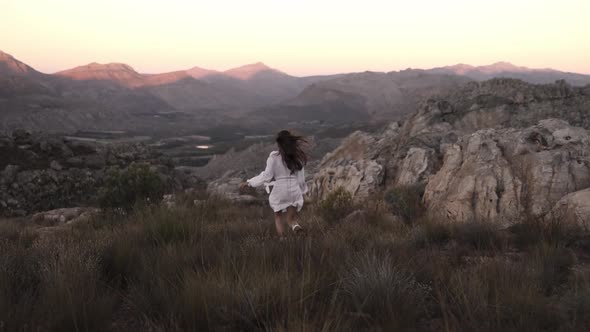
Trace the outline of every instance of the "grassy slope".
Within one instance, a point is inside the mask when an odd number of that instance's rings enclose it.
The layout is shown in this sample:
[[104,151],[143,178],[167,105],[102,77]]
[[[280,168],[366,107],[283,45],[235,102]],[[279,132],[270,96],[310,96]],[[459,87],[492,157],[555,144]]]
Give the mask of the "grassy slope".
[[488,331],[509,330],[530,331],[583,330],[590,327],[590,271],[586,265],[590,248],[585,240],[561,227],[545,227],[531,222],[522,224],[509,231],[495,231],[484,225],[452,226],[421,219],[409,225],[392,219],[382,201],[371,201],[355,221],[323,220],[320,206],[308,205],[302,216],[302,222],[308,230],[309,236],[280,241],[275,237],[270,209],[265,206],[237,206],[215,199],[208,199],[197,206],[186,204],[172,210],[161,208],[144,208],[127,217],[103,216],[86,225],[43,232],[12,222],[0,222],[0,330],[118,331],[141,330],[163,331],[184,330],[276,330],[335,331],[360,330]]

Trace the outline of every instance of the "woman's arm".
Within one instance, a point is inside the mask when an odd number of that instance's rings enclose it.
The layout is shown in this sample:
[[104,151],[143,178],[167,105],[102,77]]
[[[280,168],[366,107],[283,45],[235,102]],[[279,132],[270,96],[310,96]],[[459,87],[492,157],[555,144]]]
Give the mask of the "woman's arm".
[[302,168],[301,171],[298,172],[297,176],[297,180],[301,190],[302,194],[303,194],[307,193],[308,189],[307,182],[306,184],[305,177],[304,168]]
[[267,160],[265,170],[258,175],[248,180],[247,179],[247,184],[252,187],[258,187],[262,185],[267,182],[269,182],[273,179],[274,175],[274,171],[273,166],[274,158],[272,152],[271,154]]

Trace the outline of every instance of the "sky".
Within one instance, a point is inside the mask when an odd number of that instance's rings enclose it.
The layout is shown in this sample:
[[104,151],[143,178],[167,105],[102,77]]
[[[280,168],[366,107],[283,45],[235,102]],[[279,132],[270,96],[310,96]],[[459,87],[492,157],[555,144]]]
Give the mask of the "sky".
[[550,68],[590,74],[590,0],[584,0],[363,0],[356,1],[338,0],[236,0],[99,0],[0,0],[0,49],[43,72],[50,73],[93,62],[123,62],[144,73],[164,72],[199,67],[221,70],[259,61],[296,76],[362,71],[388,71],[409,68],[427,68],[463,63],[482,65],[502,61],[535,68]]

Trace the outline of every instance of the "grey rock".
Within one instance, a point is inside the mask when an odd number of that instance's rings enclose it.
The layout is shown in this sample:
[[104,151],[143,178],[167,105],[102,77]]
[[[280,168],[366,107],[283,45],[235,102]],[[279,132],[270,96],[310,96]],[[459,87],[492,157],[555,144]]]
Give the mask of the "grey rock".
[[561,222],[580,227],[586,231],[590,231],[590,187],[582,190],[571,193],[561,198],[555,205],[547,218],[549,222]]
[[[523,129],[486,129],[460,138],[457,143],[446,149],[442,168],[430,179],[425,189],[424,200],[431,213],[448,220],[462,222],[474,220],[495,222],[502,226],[507,226],[525,216],[541,216],[547,213],[558,200],[569,193],[590,186],[590,140],[590,133],[584,129],[572,127],[560,120],[551,119],[542,121],[536,126]],[[576,133],[575,138],[565,143],[560,138],[563,132]]]
[[366,198],[378,188],[383,181],[384,175],[384,167],[372,152],[372,147],[377,143],[377,139],[366,133],[358,131],[349,136],[338,148],[324,157],[319,165],[318,170],[309,184],[309,196],[320,199],[330,192],[339,188],[343,188],[357,198]]
[[76,207],[72,208],[64,208],[41,212],[34,214],[31,219],[36,223],[51,226],[67,224],[73,224],[87,221],[101,212],[101,210],[96,208],[80,207]]
[[63,168],[60,163],[54,160],[50,162],[50,168],[56,171],[61,171]]

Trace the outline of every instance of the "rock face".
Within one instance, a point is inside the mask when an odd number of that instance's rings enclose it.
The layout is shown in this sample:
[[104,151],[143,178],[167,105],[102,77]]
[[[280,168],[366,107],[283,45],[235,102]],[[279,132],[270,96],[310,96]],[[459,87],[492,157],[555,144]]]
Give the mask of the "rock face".
[[384,166],[378,161],[374,160],[373,150],[372,146],[377,143],[377,139],[370,135],[360,132],[355,132],[350,136],[335,150],[324,157],[319,166],[318,170],[309,186],[310,195],[314,197],[322,197],[327,193],[341,187],[357,197],[365,197],[374,191],[374,189],[382,183],[384,174]]
[[558,201],[554,207],[549,217],[554,218],[562,222],[570,223],[581,226],[585,231],[590,231],[590,188],[589,188],[571,193],[565,196]]
[[443,164],[440,170],[430,178],[425,190],[424,200],[431,213],[448,220],[462,222],[474,220],[491,222],[508,225],[523,216],[541,216],[547,213],[556,202],[567,194],[590,186],[590,133],[582,128],[572,127],[562,120],[542,120],[538,125],[524,129],[484,129],[462,137],[456,143],[446,147]]
[[124,168],[135,162],[147,163],[160,173],[163,179],[175,187],[182,186],[173,166],[155,152],[142,145],[103,145],[69,140],[63,137],[36,135],[23,131],[16,131],[10,136],[0,136],[0,215],[11,216],[25,215],[33,212],[93,204],[104,179],[106,170],[111,167]]
[[312,182],[312,193],[319,199],[335,187],[342,186],[361,199],[373,192],[395,186],[420,185],[427,187],[424,198],[429,210],[457,222],[483,218],[504,225],[513,222],[523,214],[538,216],[548,212],[557,201],[569,193],[590,187],[590,170],[588,132],[590,125],[590,89],[572,87],[562,81],[547,85],[534,85],[511,79],[494,79],[489,81],[468,84],[463,88],[453,93],[424,101],[416,112],[400,125],[395,123],[378,134],[355,133],[345,140],[335,151],[324,158]]

